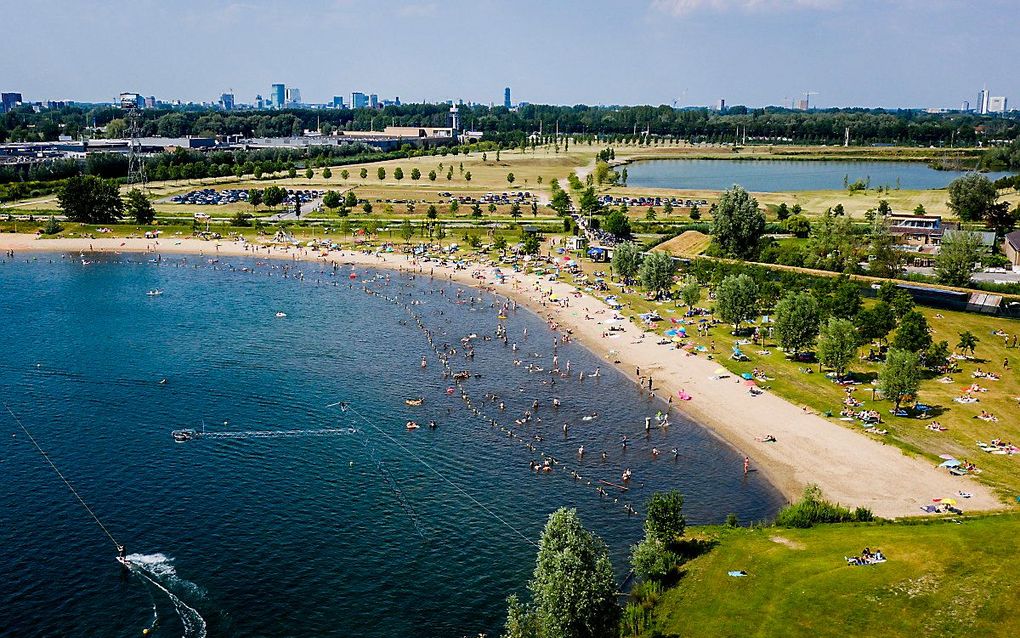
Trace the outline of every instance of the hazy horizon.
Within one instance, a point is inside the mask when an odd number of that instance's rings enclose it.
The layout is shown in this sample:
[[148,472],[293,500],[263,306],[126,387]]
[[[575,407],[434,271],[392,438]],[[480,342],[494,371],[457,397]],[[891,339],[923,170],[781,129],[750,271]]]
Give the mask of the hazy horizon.
[[610,0],[499,3],[492,0],[403,1],[391,0],[309,0],[297,8],[282,0],[196,1],[119,0],[88,7],[64,0],[44,0],[33,4],[4,2],[9,29],[0,48],[0,90],[21,92],[26,101],[59,100],[110,102],[120,91],[134,91],[163,100],[215,101],[222,92],[233,92],[238,103],[251,103],[277,82],[301,89],[303,102],[320,103],[358,91],[409,102],[456,100],[501,104],[505,85],[512,88],[513,103],[709,106],[724,98],[728,105],[787,106],[810,90],[812,107],[959,108],[965,99],[975,106],[978,92],[986,84],[991,94],[1020,101],[1020,77],[1014,66],[1020,55],[1020,25],[1007,17],[1017,8],[1013,0],[856,0],[633,0],[625,10]]

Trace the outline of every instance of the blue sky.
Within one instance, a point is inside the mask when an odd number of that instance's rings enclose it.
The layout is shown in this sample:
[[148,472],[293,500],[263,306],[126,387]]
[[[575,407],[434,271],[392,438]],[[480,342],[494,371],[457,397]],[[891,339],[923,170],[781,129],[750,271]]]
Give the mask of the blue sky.
[[820,106],[958,107],[963,99],[974,103],[982,84],[1020,106],[1020,0],[516,0],[508,3],[489,0],[145,0],[89,2],[66,0],[0,1],[6,23],[0,43],[0,90],[23,92],[26,100],[67,99],[106,101],[124,89],[165,99],[212,100],[230,88],[245,103],[277,81],[300,88],[305,101],[323,101],[358,90],[409,101],[456,99],[500,103],[504,86],[512,86],[514,101],[565,104],[712,104],[721,97],[729,104],[769,105],[815,90],[812,102]]

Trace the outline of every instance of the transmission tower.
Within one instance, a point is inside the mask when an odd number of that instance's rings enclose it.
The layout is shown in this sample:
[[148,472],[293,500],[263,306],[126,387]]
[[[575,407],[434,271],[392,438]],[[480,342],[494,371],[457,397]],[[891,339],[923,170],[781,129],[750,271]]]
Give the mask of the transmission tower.
[[146,189],[146,178],[144,166],[144,160],[141,154],[141,114],[136,102],[122,101],[122,108],[126,110],[126,121],[129,140],[129,147],[127,185],[138,185],[142,190]]

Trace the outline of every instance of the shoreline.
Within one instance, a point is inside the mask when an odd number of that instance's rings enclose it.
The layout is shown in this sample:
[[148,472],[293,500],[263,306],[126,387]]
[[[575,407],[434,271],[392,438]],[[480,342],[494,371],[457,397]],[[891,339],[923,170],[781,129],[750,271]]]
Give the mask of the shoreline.
[[[624,329],[607,337],[605,321],[615,314],[603,301],[584,294],[568,283],[543,281],[536,275],[517,273],[507,276],[507,283],[497,284],[490,277],[491,268],[480,266],[457,269],[397,253],[365,253],[354,250],[324,251],[222,240],[217,242],[188,238],[155,240],[111,238],[83,239],[76,238],[38,239],[33,235],[1,234],[0,250],[33,253],[90,252],[111,253],[121,252],[255,258],[355,265],[434,275],[514,299],[546,321],[572,332],[572,338],[636,383],[639,376],[652,376],[655,395],[676,397],[682,391],[694,396],[691,401],[674,401],[671,407],[730,445],[735,451],[750,458],[751,466],[765,475],[774,488],[788,500],[797,500],[808,483],[818,484],[827,499],[852,507],[869,507],[877,517],[892,518],[921,515],[920,508],[936,498],[954,496],[963,490],[974,495],[960,502],[965,511],[991,511],[1007,509],[990,488],[969,478],[955,477],[937,470],[930,462],[831,422],[768,392],[756,397],[749,395],[738,377],[715,378],[716,362],[662,345],[629,320],[614,324]],[[767,434],[775,435],[776,443],[762,443],[754,440]],[[548,300],[550,293],[567,301],[568,306]],[[482,280],[473,275],[481,270],[489,276]]]

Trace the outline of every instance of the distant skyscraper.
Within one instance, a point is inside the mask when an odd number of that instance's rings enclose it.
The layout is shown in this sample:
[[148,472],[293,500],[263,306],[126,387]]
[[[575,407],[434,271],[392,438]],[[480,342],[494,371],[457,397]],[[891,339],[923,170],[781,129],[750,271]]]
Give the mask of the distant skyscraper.
[[979,90],[978,99],[976,105],[976,109],[979,114],[988,114],[988,100],[989,96],[987,88],[983,88],[980,92]]
[[965,99],[962,103],[961,107],[961,111],[966,112],[970,111],[970,102],[966,100]]
[[379,107],[379,103],[378,94],[371,94],[369,97],[369,106],[374,109]]
[[288,88],[286,91],[286,100],[287,104],[292,104],[294,105],[301,104],[301,98],[300,89],[296,88]]
[[797,102],[797,109],[805,111],[810,109],[810,105],[808,99],[798,99]]
[[153,96],[149,96],[144,98],[144,108],[150,109],[151,108],[156,108],[157,104],[157,99]]
[[511,94],[511,90],[509,86],[504,89],[504,107],[508,109],[512,108]]
[[284,106],[286,99],[286,85],[281,83],[279,84],[273,84],[270,94],[270,101],[273,107],[277,108],[281,108]]
[[226,110],[234,110],[234,95],[231,93],[225,93],[220,95],[219,103],[220,107]]
[[23,102],[22,94],[13,92],[7,93],[0,93],[0,111],[7,112],[13,109],[17,105]]
[[352,92],[351,107],[354,109],[366,108],[368,105],[368,97],[366,94],[359,92]]
[[987,98],[988,102],[987,113],[1005,113],[1008,109],[1007,98],[1004,96],[992,96]]
[[344,100],[342,96],[333,96],[332,104],[334,108],[342,109],[345,107]]
[[726,108],[726,102],[724,98],[720,98],[717,103],[717,110],[721,112],[725,110]]

